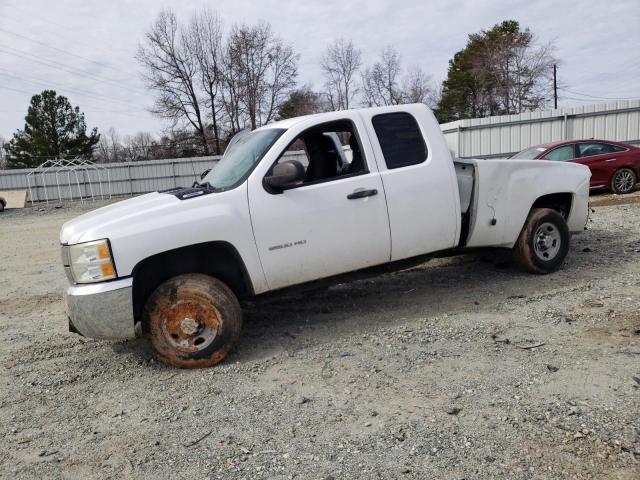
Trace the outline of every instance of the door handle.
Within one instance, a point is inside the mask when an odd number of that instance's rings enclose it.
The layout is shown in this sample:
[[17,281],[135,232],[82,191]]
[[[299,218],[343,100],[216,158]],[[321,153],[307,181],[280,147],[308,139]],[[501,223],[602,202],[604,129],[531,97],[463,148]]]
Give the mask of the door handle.
[[617,158],[612,158],[614,159],[608,159],[604,162],[613,162],[617,160]]
[[378,193],[377,189],[370,189],[368,190],[361,190],[355,191],[347,196],[347,199],[357,199],[377,195]]

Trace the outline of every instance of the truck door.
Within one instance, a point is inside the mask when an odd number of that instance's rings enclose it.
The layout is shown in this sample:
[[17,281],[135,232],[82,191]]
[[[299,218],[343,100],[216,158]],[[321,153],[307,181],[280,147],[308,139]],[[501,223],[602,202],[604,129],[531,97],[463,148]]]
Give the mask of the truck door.
[[[270,171],[280,162],[294,160],[300,162],[305,170],[304,177],[299,183],[280,192],[270,192],[261,178],[251,178],[248,192],[251,217],[256,243],[269,288],[274,289],[309,281],[388,262],[390,257],[390,239],[389,224],[382,182],[369,143],[361,138],[362,130],[361,120],[355,119],[334,121],[312,127],[300,132],[271,167]],[[337,148],[344,148],[344,154],[337,152]]]
[[407,110],[379,114],[366,110],[360,112],[367,127],[373,146],[387,199],[392,241],[392,261],[455,247],[458,238],[461,222],[459,200],[454,167],[441,131],[435,119],[428,109],[416,105],[403,107]]

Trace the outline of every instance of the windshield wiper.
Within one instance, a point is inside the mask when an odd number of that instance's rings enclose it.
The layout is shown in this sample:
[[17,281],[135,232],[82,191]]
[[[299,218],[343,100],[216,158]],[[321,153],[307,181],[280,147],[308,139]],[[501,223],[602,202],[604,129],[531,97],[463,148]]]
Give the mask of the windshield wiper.
[[201,183],[195,180],[192,186],[193,188],[197,187],[200,188],[204,188],[208,190],[215,190],[215,188],[210,182],[206,181]]

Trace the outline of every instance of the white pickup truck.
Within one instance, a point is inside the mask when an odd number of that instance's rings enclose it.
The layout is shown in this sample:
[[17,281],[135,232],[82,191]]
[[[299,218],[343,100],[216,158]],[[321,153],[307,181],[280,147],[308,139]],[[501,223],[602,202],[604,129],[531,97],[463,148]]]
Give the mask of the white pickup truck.
[[236,138],[216,166],[192,187],[151,193],[104,207],[67,222],[61,230],[62,258],[71,285],[65,295],[71,330],[93,338],[129,338],[148,333],[161,360],[186,368],[212,366],[223,359],[242,331],[239,299],[321,279],[344,278],[345,272],[376,272],[376,266],[406,267],[408,263],[424,261],[430,253],[454,253],[466,248],[497,247],[512,249],[519,264],[535,274],[556,271],[567,254],[571,234],[583,231],[588,216],[589,168],[579,164],[534,160],[453,160],[435,117],[425,105],[408,105],[317,114],[273,123]]

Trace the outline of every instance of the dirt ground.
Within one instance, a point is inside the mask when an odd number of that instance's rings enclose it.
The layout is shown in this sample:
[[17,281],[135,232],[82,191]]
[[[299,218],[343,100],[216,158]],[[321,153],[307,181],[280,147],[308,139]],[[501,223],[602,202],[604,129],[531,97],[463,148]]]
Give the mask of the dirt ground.
[[640,479],[640,203],[619,204],[594,207],[586,233],[575,236],[564,268],[551,276],[536,276],[518,272],[500,252],[485,252],[432,261],[410,270],[303,294],[290,294],[244,303],[244,332],[240,345],[223,364],[208,370],[182,371],[159,364],[145,340],[126,342],[93,341],[68,333],[61,295],[67,284],[59,257],[58,234],[62,223],[92,206],[37,207],[0,214],[0,478],[391,479],[559,478]]

